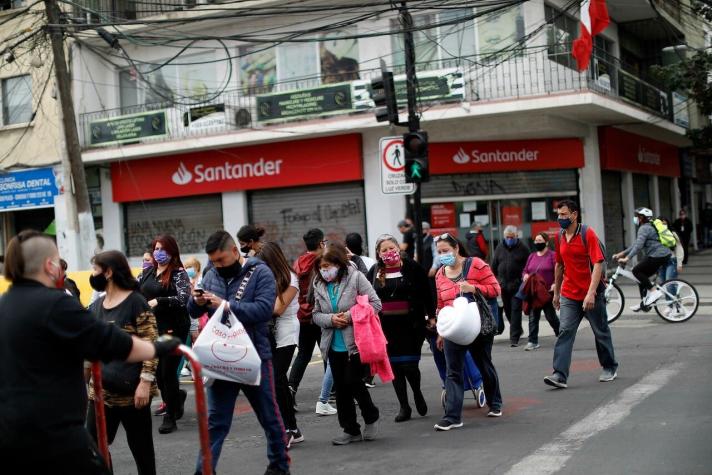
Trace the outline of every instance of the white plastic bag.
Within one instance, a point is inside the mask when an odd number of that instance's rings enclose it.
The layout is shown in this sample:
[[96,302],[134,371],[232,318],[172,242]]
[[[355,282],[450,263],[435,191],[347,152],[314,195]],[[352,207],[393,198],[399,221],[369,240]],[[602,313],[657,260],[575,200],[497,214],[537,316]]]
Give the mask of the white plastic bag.
[[194,345],[193,350],[197,355],[205,376],[212,378],[256,386],[260,384],[261,372],[261,360],[252,342],[240,321],[228,310],[226,315],[222,305],[210,318]]
[[464,297],[459,297],[454,300],[452,306],[447,306],[441,309],[438,315],[437,324],[437,332],[444,338],[460,345],[468,345],[473,342],[480,332],[481,326],[480,314],[476,303],[470,302]]

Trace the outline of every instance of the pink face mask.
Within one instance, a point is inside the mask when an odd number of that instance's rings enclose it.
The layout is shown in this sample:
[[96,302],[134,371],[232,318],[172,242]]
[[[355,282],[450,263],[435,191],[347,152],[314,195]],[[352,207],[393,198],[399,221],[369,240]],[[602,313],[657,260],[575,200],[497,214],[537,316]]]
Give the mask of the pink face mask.
[[392,250],[382,253],[381,258],[387,266],[394,266],[400,263],[401,259],[400,254],[397,250]]

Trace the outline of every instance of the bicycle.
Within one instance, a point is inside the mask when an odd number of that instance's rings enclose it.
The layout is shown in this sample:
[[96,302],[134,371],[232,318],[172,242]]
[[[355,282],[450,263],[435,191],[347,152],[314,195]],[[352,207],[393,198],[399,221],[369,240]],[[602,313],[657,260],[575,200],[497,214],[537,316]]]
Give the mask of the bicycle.
[[[681,279],[670,279],[660,284],[655,283],[654,288],[661,291],[663,296],[648,306],[641,305],[641,311],[648,312],[652,307],[656,312],[663,320],[672,323],[679,323],[687,321],[695,315],[699,306],[699,294],[693,285]],[[631,271],[625,269],[625,265],[619,263],[614,273],[610,276],[604,293],[609,324],[618,319],[624,310],[625,304],[625,298],[621,289],[615,282],[620,276],[639,284],[638,280]]]

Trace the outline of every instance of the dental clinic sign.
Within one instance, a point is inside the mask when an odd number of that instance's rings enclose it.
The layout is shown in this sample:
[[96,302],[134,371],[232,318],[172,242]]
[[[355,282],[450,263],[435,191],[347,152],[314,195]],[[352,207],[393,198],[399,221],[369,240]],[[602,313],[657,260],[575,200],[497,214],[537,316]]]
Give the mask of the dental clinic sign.
[[41,208],[54,206],[54,198],[59,192],[56,178],[53,168],[38,168],[4,173],[0,173],[0,211],[4,211],[16,209]]
[[337,136],[266,144],[227,149],[211,150],[113,163],[111,168],[113,197],[115,202],[124,202],[217,193],[230,191],[262,189],[361,180],[363,176],[362,167],[361,137],[358,133]]
[[572,168],[580,168],[584,166],[584,157],[582,140],[576,138],[554,139],[467,142],[450,142],[430,143],[429,147],[430,165],[430,174],[450,174],[480,172],[496,172],[530,170],[544,170]]

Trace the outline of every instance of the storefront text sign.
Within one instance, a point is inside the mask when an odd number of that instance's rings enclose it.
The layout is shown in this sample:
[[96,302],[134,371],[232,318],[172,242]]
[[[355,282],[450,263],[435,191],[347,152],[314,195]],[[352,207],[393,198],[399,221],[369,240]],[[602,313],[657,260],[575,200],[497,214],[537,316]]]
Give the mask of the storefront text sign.
[[264,189],[315,184],[345,182],[363,179],[361,160],[361,136],[357,134],[335,136],[295,141],[279,142],[228,149],[213,150],[113,163],[111,168],[113,196],[114,201],[122,202],[216,193],[230,191]]
[[661,176],[680,177],[680,164],[677,147],[646,137],[638,135],[612,127],[600,127],[598,131],[601,162],[601,168],[607,170],[627,171]]
[[576,138],[568,139],[553,139],[473,142],[455,142],[431,143],[429,149],[431,174],[442,174],[531,170],[561,169],[568,168],[580,168],[584,166],[583,146],[581,140]]
[[431,226],[438,229],[443,228],[455,228],[455,207],[454,203],[442,203],[440,204],[433,204],[431,207]]
[[342,83],[311,89],[307,89],[282,93],[276,93],[257,96],[257,122],[265,123],[277,120],[302,118],[312,116],[318,116],[339,113],[353,109],[350,83]]
[[381,191],[385,194],[412,194],[415,190],[415,184],[406,182],[405,169],[405,161],[402,136],[395,136],[391,137],[384,137],[379,140],[380,168],[381,168]]
[[108,119],[104,119],[91,122],[89,126],[90,140],[90,146],[117,144],[137,141],[143,138],[165,136],[167,132],[166,125],[166,114],[165,110],[128,115]]
[[58,188],[53,168],[39,168],[5,173],[0,173],[0,210],[6,211],[16,209],[50,207],[54,205],[54,198],[58,193]]

